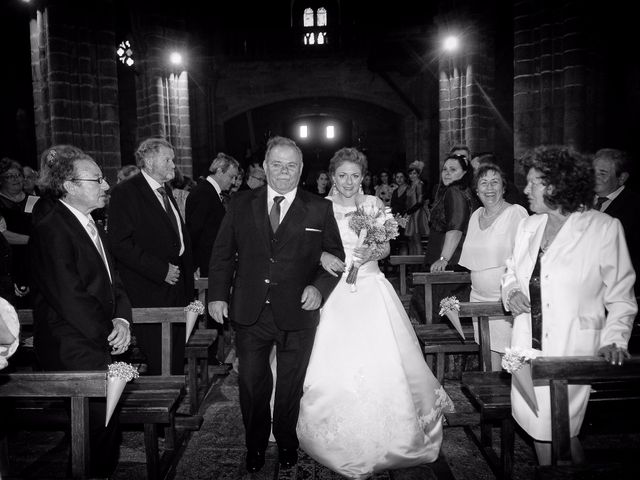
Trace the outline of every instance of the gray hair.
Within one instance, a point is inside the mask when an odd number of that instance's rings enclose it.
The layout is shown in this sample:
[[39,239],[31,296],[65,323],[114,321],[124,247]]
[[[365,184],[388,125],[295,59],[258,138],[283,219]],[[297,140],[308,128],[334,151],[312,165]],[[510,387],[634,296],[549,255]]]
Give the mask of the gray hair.
[[144,160],[150,156],[159,153],[161,148],[166,148],[171,150],[175,155],[175,150],[171,143],[165,139],[160,137],[151,137],[142,141],[137,148],[135,152],[136,164],[141,168],[145,166]]
[[233,157],[229,155],[222,152],[219,152],[212,162],[209,168],[209,172],[213,174],[219,169],[224,173],[228,170],[230,166],[234,166],[239,169],[239,164],[237,160]]

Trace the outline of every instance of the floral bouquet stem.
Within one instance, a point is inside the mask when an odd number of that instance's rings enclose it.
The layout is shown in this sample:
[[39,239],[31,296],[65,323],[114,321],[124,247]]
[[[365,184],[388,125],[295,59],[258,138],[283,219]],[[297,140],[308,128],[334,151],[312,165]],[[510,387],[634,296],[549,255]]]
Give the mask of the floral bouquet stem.
[[[347,284],[351,285],[351,291],[354,292],[358,290],[355,285],[359,268],[361,265],[354,261],[352,261],[349,269],[346,281]],[[367,233],[366,229],[362,228],[359,233],[355,249],[361,247],[364,243]]]
[[184,310],[186,315],[186,333],[185,342],[188,342],[189,338],[197,320],[198,316],[204,314],[204,305],[199,300],[195,300],[188,305]]
[[137,369],[130,364],[123,362],[116,362],[108,366],[107,383],[107,393],[106,410],[105,427],[107,426],[114,411],[127,382],[139,376]]

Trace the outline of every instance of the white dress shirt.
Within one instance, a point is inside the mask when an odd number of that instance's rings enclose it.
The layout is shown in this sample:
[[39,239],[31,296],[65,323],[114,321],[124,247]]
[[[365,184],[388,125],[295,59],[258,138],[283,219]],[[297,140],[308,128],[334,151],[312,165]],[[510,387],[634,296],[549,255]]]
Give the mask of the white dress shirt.
[[281,224],[292,203],[295,198],[297,191],[297,187],[291,191],[283,195],[277,192],[268,185],[267,200],[268,201],[267,208],[267,212],[270,212],[273,205],[275,196],[284,196],[284,200],[280,204],[280,219],[279,223]]

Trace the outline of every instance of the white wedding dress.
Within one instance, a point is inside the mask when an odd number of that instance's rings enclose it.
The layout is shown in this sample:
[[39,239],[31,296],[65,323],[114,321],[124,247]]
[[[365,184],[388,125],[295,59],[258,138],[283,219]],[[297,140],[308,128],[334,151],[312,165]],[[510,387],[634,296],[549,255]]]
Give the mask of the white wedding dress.
[[[318,462],[349,478],[364,479],[378,471],[408,467],[435,461],[438,456],[442,440],[442,411],[452,410],[451,401],[424,361],[423,355],[409,319],[393,288],[373,260],[360,267],[354,293],[346,282],[346,272],[323,308],[305,381],[297,429],[301,448]],[[358,237],[348,226],[347,214],[356,208],[334,204],[334,211],[340,231],[348,266]]]

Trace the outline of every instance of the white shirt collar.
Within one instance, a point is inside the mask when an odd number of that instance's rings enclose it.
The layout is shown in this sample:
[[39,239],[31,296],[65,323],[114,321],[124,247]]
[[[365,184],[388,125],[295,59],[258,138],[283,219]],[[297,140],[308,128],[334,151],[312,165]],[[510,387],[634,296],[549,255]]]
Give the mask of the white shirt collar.
[[284,196],[285,198],[284,202],[290,205],[295,198],[297,191],[297,187],[291,191],[285,194],[281,194],[277,192],[268,185],[268,190],[267,194],[268,204],[272,204],[275,196]]
[[222,190],[221,188],[214,178],[210,175],[206,177],[206,179],[214,188],[218,194],[220,196],[221,196]]
[[61,203],[70,210],[79,221],[85,229],[88,223],[93,222],[93,218],[89,215],[86,215],[76,208],[72,206],[63,200],[61,198],[60,200]]
[[143,176],[146,180],[154,192],[159,188],[165,186],[158,182],[154,179],[142,169],[141,171]]

